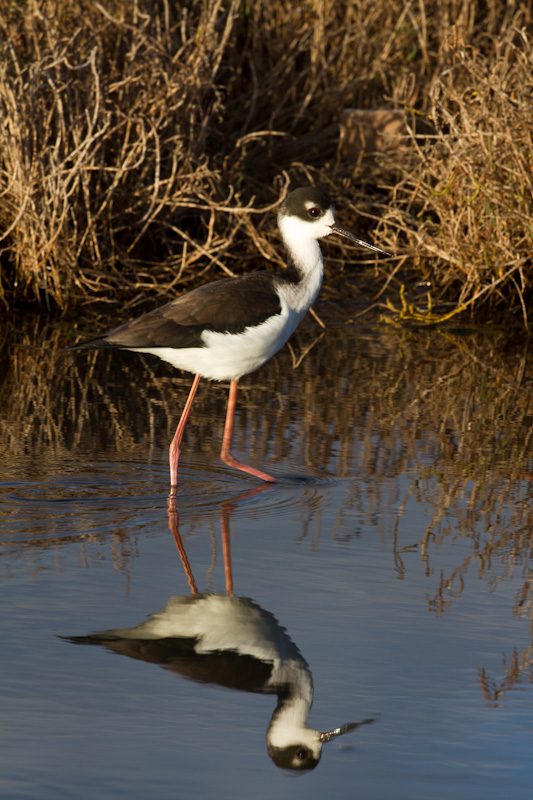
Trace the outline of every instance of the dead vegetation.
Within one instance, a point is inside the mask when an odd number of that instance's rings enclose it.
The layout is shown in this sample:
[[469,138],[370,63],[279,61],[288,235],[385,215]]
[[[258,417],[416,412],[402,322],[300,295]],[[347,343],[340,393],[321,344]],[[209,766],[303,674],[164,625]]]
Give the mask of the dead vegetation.
[[[190,0],[174,4],[164,0],[28,0],[23,4],[0,0],[0,299],[6,308],[21,304],[72,311],[101,302],[137,306],[150,297],[158,300],[202,279],[280,261],[271,211],[290,184],[317,182],[334,196],[343,223],[364,233],[370,225],[375,242],[399,255],[396,262],[378,265],[379,286],[387,287],[389,316],[435,321],[464,309],[482,311],[492,318],[509,314],[527,328],[532,279],[533,49],[530,5],[504,0],[311,0],[295,3],[284,0]],[[412,135],[409,149],[350,164],[340,158],[338,122],[346,107],[406,109],[432,122],[436,134],[422,143]]]

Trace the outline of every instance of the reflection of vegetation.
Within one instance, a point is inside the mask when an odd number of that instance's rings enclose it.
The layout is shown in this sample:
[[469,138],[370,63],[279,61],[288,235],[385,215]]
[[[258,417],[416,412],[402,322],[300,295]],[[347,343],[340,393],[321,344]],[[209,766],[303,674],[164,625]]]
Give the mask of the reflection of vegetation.
[[[493,587],[511,578],[519,585],[513,612],[531,619],[533,607],[532,553],[533,519],[533,413],[532,370],[528,340],[509,348],[502,334],[371,333],[331,327],[295,370],[287,350],[242,385],[234,447],[277,471],[354,478],[343,483],[344,499],[330,535],[342,541],[346,518],[354,509],[386,542],[393,535],[393,551],[399,578],[405,576],[414,553],[435,583],[427,602],[433,612],[443,615],[475,574]],[[3,333],[11,359],[0,364],[1,449],[6,462],[40,479],[60,464],[74,472],[79,451],[87,461],[94,452],[113,461],[147,462],[154,452],[164,457],[191,380],[153,359],[132,354],[66,354],[59,352],[67,333],[34,319],[14,334]],[[227,390],[225,386],[206,384],[186,435],[183,458],[192,453],[208,471],[217,460]],[[117,568],[124,568],[137,549],[117,518],[115,530],[96,534],[82,517],[76,525],[80,536],[56,537],[53,530],[9,542],[13,557],[27,557],[32,547],[54,547],[67,542],[110,544]],[[314,549],[320,548],[322,500],[318,500],[303,512],[307,515],[297,536],[312,536]],[[414,503],[424,507],[429,524],[414,541],[410,534],[407,514]],[[505,674],[530,673],[531,654],[529,648],[507,664]],[[292,339],[295,354],[305,351],[317,331],[312,321]],[[460,541],[470,547],[452,550],[456,562],[441,571],[437,550]],[[84,494],[84,486],[65,488],[68,497]],[[119,492],[136,495],[136,485],[124,484]],[[485,674],[485,693],[493,685]]]
[[517,685],[525,680],[533,684],[533,646],[525,649],[521,654],[514,652],[510,659],[503,658],[503,663],[504,677],[498,682],[490,676],[485,668],[481,668],[478,673],[478,680],[482,690],[483,696],[489,704],[496,706],[499,705],[505,693],[517,687]]
[[[443,536],[447,511],[454,509],[455,525],[470,535],[475,521],[482,513],[487,534],[494,535],[504,505],[515,510],[509,522],[517,537],[526,535],[530,512],[528,500],[533,492],[533,392],[528,340],[508,350],[504,336],[429,334],[378,335],[329,329],[294,372],[287,349],[244,384],[235,444],[272,463],[287,461],[304,464],[307,471],[373,479],[366,488],[379,508],[382,482],[416,469],[416,479],[407,496],[430,502],[435,514],[427,536]],[[3,453],[26,461],[40,474],[51,460],[75,458],[76,450],[112,452],[114,460],[135,456],[145,460],[154,447],[167,449],[191,377],[174,371],[149,356],[96,352],[81,355],[60,352],[67,333],[61,326],[49,327],[37,319],[27,322],[15,336],[4,330],[3,343],[11,343],[11,360],[1,363],[0,403],[3,410],[1,434]],[[209,459],[219,430],[212,422],[223,418],[226,386],[212,383],[203,388],[186,449],[196,449]],[[303,328],[293,340],[295,351],[304,351],[315,331]]]
[[[63,308],[100,301],[137,305],[150,293],[162,297],[215,271],[255,267],[260,257],[279,263],[271,221],[264,225],[264,210],[273,207],[290,183],[319,182],[334,195],[344,216],[355,208],[372,224],[378,219],[377,242],[391,252],[406,255],[425,289],[410,292],[408,303],[392,302],[395,316],[429,320],[484,305],[493,314],[512,310],[527,328],[531,281],[532,23],[529,5],[501,0],[441,1],[361,0],[355,3],[218,0],[173,3],[48,0],[20,3],[3,0],[0,4],[1,79],[0,95],[0,296],[7,305],[20,300]],[[344,158],[339,151],[339,116],[342,109],[384,107],[404,110],[411,121],[430,121],[431,136],[417,137],[406,129],[409,146],[371,159]],[[391,278],[395,297],[405,278],[396,262]]]

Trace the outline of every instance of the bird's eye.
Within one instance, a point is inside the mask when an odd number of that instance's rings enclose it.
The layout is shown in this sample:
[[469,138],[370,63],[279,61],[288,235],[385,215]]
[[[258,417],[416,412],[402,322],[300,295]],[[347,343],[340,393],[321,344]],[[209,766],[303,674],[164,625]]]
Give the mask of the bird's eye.
[[313,219],[319,218],[320,214],[320,210],[318,207],[314,206],[309,208],[307,212],[309,216]]
[[296,757],[298,761],[304,761],[308,756],[308,751],[306,748],[302,748],[297,751],[296,752]]

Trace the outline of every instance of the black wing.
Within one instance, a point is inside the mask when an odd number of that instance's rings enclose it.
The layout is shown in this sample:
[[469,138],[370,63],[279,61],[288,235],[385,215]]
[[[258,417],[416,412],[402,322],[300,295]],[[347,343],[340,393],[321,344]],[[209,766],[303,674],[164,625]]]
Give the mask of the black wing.
[[199,287],[167,304],[134,320],[93,338],[74,345],[69,349],[79,349],[93,347],[145,348],[162,347],[182,348],[203,346],[201,335],[204,330],[237,333],[249,326],[254,326],[281,312],[280,300],[274,288],[274,274],[265,271],[216,281]]

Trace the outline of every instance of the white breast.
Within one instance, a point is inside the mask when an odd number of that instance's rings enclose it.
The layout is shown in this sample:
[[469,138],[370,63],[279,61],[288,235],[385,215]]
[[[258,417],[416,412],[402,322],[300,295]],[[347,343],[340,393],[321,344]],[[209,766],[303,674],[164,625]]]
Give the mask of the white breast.
[[257,369],[269,360],[287,341],[318,295],[323,277],[323,261],[318,241],[309,239],[302,242],[298,248],[290,248],[290,237],[286,244],[301,277],[299,281],[293,283],[283,279],[282,273],[274,284],[280,298],[281,312],[257,325],[247,327],[239,334],[225,333],[206,330],[201,334],[205,347],[185,348],[128,348],[135,351],[153,354],[175,367],[209,379],[219,381],[237,379]]
[[282,299],[282,312],[256,326],[250,326],[238,334],[204,331],[201,336],[205,346],[198,348],[131,348],[138,352],[150,353],[169,363],[176,368],[200,375],[208,379],[218,381],[238,379],[260,367],[274,355],[287,341],[307,309],[299,313],[291,309],[286,301]]

